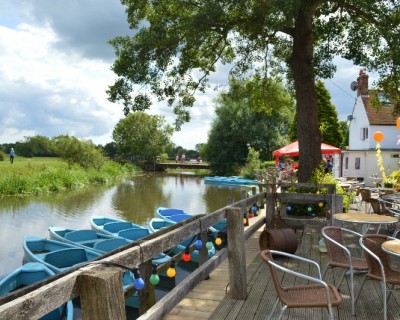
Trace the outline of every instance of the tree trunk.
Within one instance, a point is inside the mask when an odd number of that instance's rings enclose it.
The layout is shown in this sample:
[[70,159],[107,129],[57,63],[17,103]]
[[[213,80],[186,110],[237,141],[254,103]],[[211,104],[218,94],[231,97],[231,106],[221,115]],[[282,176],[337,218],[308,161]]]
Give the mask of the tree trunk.
[[299,171],[298,178],[299,182],[307,182],[311,176],[314,169],[320,165],[321,161],[321,152],[320,148],[321,142],[321,133],[319,127],[317,115],[317,108],[315,86],[314,82],[312,61],[313,55],[313,41],[312,22],[313,14],[310,12],[305,12],[300,10],[296,20],[293,36],[293,48],[292,55],[288,61],[293,75],[295,85],[296,93],[297,123],[297,133],[299,144]]

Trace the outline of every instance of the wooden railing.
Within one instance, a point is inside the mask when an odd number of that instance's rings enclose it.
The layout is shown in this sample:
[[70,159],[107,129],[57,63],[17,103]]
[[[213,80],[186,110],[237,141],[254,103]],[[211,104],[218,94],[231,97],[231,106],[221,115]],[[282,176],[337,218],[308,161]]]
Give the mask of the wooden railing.
[[[259,220],[244,232],[243,216],[247,214],[247,207],[254,203],[265,204],[266,193],[261,190],[257,195],[254,187],[252,196],[247,198],[246,191],[242,193],[243,200],[232,204],[230,199],[227,206],[210,214],[200,215],[179,223],[161,232],[150,235],[141,241],[137,241],[94,260],[86,265],[76,267],[37,283],[14,292],[0,299],[0,319],[37,319],[70,300],[79,297],[82,313],[84,319],[126,319],[122,286],[122,268],[103,265],[104,262],[110,262],[132,268],[139,267],[140,273],[146,284],[144,288],[139,291],[140,319],[160,319],[167,313],[193,288],[204,279],[229,256],[230,293],[234,299],[245,299],[247,295],[247,285],[245,261],[245,241],[264,224],[264,219]],[[227,228],[228,246],[220,251],[213,257],[207,260],[207,250],[204,245],[200,252],[200,261],[201,265],[159,301],[155,304],[153,289],[148,280],[151,275],[151,260],[153,256],[169,250],[183,241],[200,233],[204,244],[207,240],[207,229],[225,218],[227,219]],[[133,294],[134,288],[128,293]]]

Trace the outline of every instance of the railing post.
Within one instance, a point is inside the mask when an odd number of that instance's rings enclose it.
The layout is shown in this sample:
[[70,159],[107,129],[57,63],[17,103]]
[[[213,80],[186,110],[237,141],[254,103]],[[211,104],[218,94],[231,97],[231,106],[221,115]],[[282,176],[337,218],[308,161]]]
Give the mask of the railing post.
[[227,208],[226,211],[227,225],[228,251],[229,275],[230,290],[231,298],[234,299],[245,300],[247,296],[247,280],[246,267],[245,246],[245,242],[243,220],[243,216],[239,208]]
[[109,319],[118,320],[125,320],[126,318],[124,294],[122,288],[122,272],[119,268],[98,267],[87,271],[77,277],[78,288],[79,286],[81,308],[83,313],[83,318],[86,320]]
[[[242,222],[244,225],[245,226],[249,226],[249,219],[247,209],[245,205],[246,204],[242,204],[241,210],[242,216]],[[246,190],[242,190],[241,193],[241,199],[243,200],[247,198],[247,192]]]
[[139,269],[142,279],[144,279],[145,287],[139,291],[138,290],[139,304],[139,314],[141,315],[143,314],[155,304],[155,289],[153,285],[151,285],[149,280],[151,275],[152,269],[152,260],[149,260],[139,266]]

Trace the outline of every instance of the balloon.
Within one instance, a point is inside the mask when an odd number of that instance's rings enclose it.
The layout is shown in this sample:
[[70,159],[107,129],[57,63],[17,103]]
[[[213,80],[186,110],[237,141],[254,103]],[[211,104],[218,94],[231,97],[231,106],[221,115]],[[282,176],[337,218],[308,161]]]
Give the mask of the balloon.
[[384,136],[382,132],[378,131],[376,132],[375,132],[373,136],[375,141],[379,143],[380,142],[383,140]]
[[399,130],[400,128],[400,117],[398,117],[396,121],[396,126]]

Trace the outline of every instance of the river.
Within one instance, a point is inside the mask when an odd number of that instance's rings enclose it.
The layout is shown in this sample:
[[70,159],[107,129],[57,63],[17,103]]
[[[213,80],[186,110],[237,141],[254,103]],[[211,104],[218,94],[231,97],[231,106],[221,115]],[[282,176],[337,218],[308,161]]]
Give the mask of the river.
[[23,260],[23,252],[22,245],[23,237],[27,235],[44,237],[48,237],[48,226],[53,225],[81,229],[90,228],[90,215],[101,215],[115,217],[145,225],[155,216],[156,209],[161,206],[179,208],[193,214],[199,214],[212,212],[226,205],[228,196],[232,196],[235,201],[240,200],[240,187],[231,187],[205,184],[202,178],[187,174],[172,175],[160,174],[144,174],[130,179],[125,179],[116,184],[104,186],[93,186],[80,190],[64,192],[43,196],[7,197],[0,199],[1,234],[0,259],[0,279],[21,265]]

